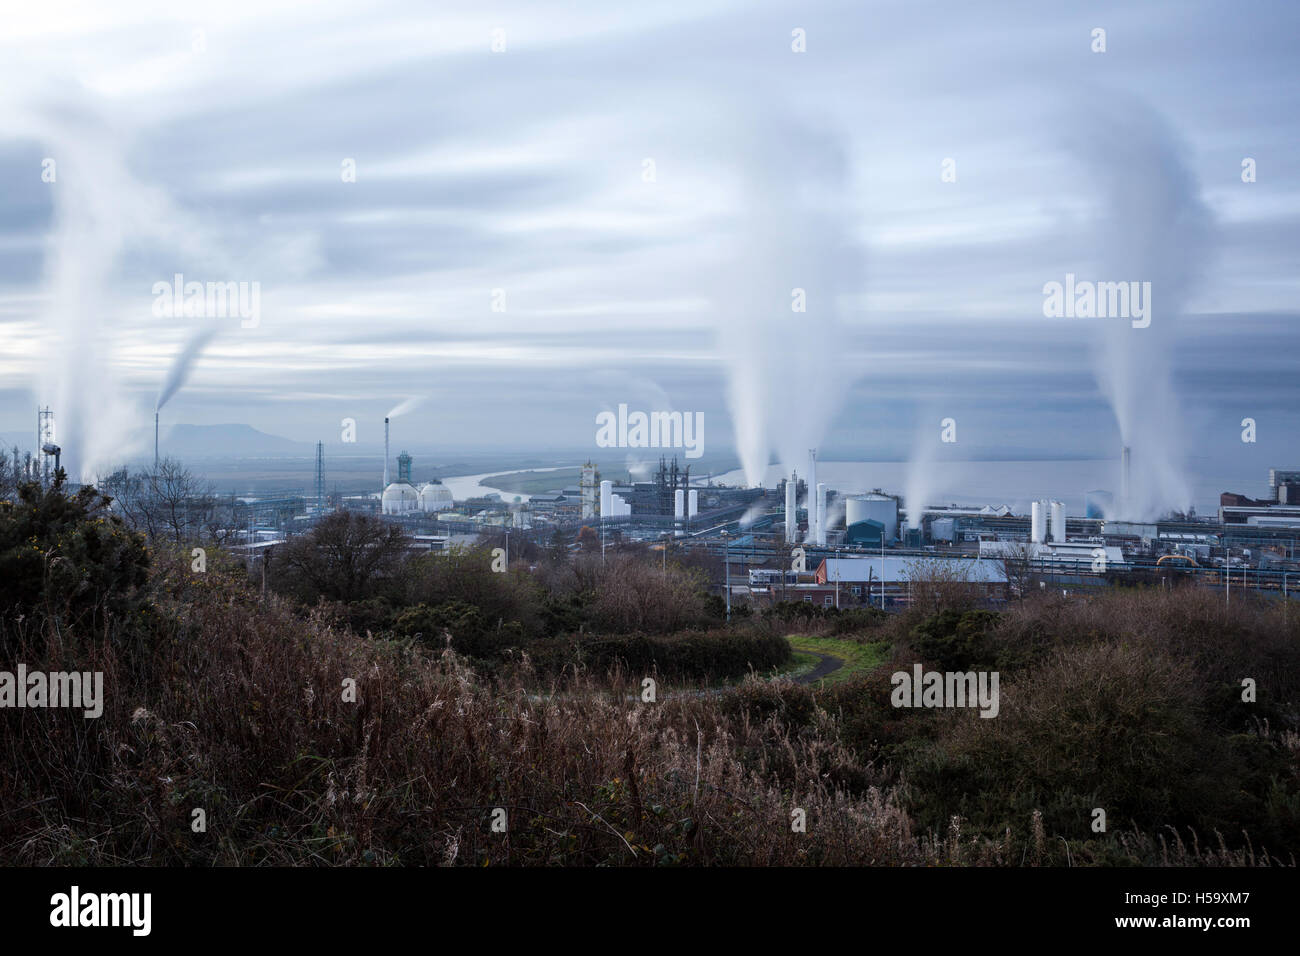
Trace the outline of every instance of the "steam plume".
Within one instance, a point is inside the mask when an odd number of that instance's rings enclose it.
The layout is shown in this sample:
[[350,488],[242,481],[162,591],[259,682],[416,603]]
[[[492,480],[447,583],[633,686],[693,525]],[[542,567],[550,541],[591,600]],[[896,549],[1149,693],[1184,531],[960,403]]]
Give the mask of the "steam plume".
[[218,332],[216,325],[197,331],[184,346],[173,362],[161,388],[154,408],[159,411],[186,382],[194,362],[202,351]]

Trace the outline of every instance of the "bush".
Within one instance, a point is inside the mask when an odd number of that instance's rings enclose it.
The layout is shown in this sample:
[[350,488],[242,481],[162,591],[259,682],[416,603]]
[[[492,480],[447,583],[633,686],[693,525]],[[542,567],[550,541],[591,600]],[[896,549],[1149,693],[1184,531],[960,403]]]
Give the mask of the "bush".
[[[0,501],[0,615],[29,621],[28,632],[40,638],[50,627],[62,634],[87,636],[108,630],[140,607],[150,560],[141,537],[127,530],[120,519],[108,513],[109,499],[88,486],[68,497],[59,484],[45,491],[31,482],[19,488],[17,502]],[[6,660],[13,660],[14,647],[7,643],[3,647]]]
[[999,622],[999,615],[994,612],[979,610],[944,610],[917,625],[912,632],[912,647],[924,661],[932,662],[940,671],[968,671],[994,662],[994,649],[987,635]]

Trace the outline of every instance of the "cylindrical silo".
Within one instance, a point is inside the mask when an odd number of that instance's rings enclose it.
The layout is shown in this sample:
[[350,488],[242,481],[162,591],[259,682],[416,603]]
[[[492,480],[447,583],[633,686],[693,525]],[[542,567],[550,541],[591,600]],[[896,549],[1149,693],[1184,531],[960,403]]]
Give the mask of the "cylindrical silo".
[[1042,500],[1034,500],[1031,506],[1031,543],[1044,543],[1046,531],[1046,517]]
[[687,515],[691,518],[695,517],[698,513],[698,506],[699,494],[697,489],[691,489],[688,493],[688,508]]
[[611,517],[613,509],[612,504],[612,481],[608,480],[602,480],[600,484],[600,513],[602,517]]
[[887,495],[875,494],[849,496],[846,502],[846,526],[865,520],[874,521],[882,526],[886,540],[893,540],[898,534],[898,504],[896,499]]
[[817,484],[816,473],[816,462],[817,454],[816,449],[811,449],[809,453],[809,470],[806,485],[808,498],[806,502],[808,521],[809,538],[815,543],[818,535],[817,520],[816,493]]
[[1066,519],[1064,502],[1054,499],[1050,504],[1051,520],[1051,536],[1053,542],[1066,542]]

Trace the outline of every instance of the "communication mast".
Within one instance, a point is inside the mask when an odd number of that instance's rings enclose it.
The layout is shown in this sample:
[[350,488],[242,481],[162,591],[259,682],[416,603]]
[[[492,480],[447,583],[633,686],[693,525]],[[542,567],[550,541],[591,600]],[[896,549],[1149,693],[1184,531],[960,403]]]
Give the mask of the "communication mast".
[[318,441],[316,452],[315,485],[316,507],[317,515],[324,512],[325,491],[324,468],[323,441]]
[[41,461],[39,466],[42,487],[48,487],[51,479],[49,454],[42,454],[42,450],[47,446],[55,445],[54,421],[53,412],[48,406],[42,409],[38,407],[38,424],[36,449]]

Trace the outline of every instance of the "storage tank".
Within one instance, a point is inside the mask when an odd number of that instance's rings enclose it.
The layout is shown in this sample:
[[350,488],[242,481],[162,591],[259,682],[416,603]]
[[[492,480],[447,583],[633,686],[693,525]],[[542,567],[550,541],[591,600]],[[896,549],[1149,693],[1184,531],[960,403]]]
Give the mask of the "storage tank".
[[809,456],[809,469],[806,482],[807,496],[806,506],[807,512],[809,539],[816,543],[818,535],[816,498],[817,490],[816,468],[817,456],[816,449],[810,449]]
[[612,517],[613,508],[612,501],[613,496],[612,491],[612,481],[603,479],[600,483],[600,513],[601,517]]
[[937,541],[951,542],[955,540],[956,524],[953,518],[935,518],[931,524],[931,539]]
[[695,489],[688,490],[688,504],[687,517],[694,518],[698,513],[699,492]]
[[846,525],[865,520],[875,521],[884,527],[886,540],[893,540],[897,537],[898,527],[898,500],[890,496],[878,494],[866,494],[849,497],[846,502]]
[[1043,500],[1034,500],[1031,505],[1031,543],[1044,543],[1046,535],[1046,515]]
[[1050,504],[1051,528],[1051,537],[1053,542],[1066,542],[1066,519],[1064,502],[1054,499]]

